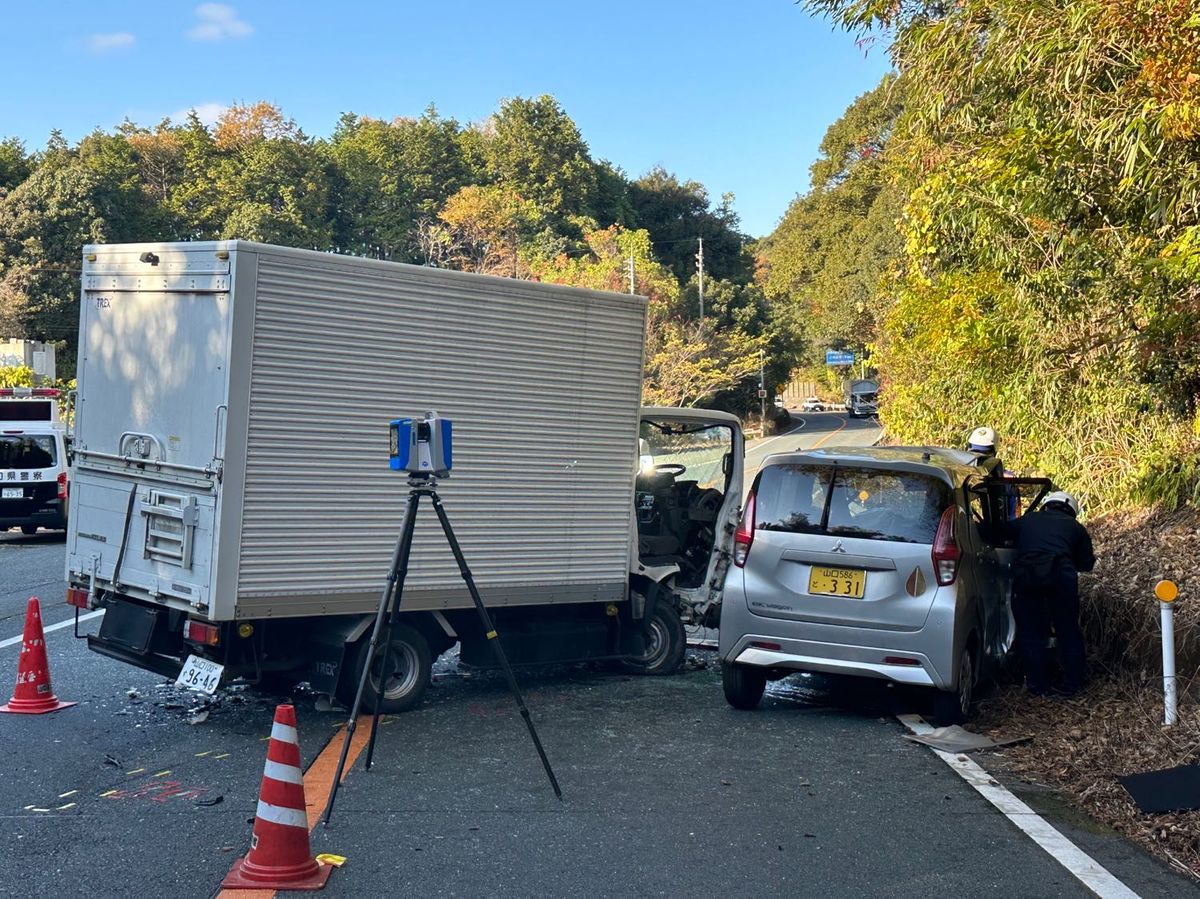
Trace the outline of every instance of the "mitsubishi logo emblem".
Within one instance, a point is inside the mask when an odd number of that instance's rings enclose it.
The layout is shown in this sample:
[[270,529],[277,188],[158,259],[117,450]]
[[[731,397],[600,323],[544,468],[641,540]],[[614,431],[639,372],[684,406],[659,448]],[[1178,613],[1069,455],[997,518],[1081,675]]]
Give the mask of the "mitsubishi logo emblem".
[[839,553],[846,553],[842,540],[838,539],[831,551]]

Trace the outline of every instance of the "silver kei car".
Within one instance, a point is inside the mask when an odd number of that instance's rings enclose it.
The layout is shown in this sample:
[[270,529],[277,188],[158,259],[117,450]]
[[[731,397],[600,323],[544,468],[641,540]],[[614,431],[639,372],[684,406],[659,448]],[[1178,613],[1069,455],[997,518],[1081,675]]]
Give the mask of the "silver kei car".
[[[766,681],[805,671],[859,676],[934,689],[934,720],[940,724],[958,723],[968,717],[976,685],[1005,661],[1016,632],[1010,604],[1009,549],[1004,548],[1015,481],[1002,481],[976,465],[972,454],[936,448],[841,448],[773,455],[766,459],[747,498],[735,540],[735,564],[727,579],[721,612],[719,649],[726,699],[737,708],[754,708],[762,698]],[[1022,484],[1043,488],[1047,483],[1030,479]]]

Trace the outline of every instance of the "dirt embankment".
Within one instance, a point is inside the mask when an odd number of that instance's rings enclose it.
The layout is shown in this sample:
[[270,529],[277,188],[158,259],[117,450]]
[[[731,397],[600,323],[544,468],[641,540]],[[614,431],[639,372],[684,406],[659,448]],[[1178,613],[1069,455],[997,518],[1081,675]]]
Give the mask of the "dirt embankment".
[[[1157,815],[1141,814],[1116,777],[1200,761],[1200,509],[1168,513],[1146,510],[1112,514],[1088,523],[1096,547],[1097,569],[1082,580],[1082,619],[1089,646],[1093,683],[1082,696],[1069,700],[1033,699],[1020,688],[1008,688],[982,704],[977,724],[981,730],[1009,735],[1030,734],[1033,742],[1004,751],[1011,768],[1031,780],[1059,788],[1076,799],[1089,813],[1155,852],[1179,870],[1200,879],[1200,811]],[[1154,583],[1166,576],[1177,582],[1181,593],[1175,611],[1180,724],[1164,728],[1159,605],[1153,595]]]

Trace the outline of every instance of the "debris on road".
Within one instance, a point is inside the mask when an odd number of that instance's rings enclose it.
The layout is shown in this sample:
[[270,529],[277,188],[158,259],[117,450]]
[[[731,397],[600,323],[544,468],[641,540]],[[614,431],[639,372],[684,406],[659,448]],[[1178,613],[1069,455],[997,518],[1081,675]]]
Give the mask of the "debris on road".
[[1119,781],[1144,813],[1157,813],[1200,809],[1200,765],[1188,764],[1151,772],[1118,777]]
[[1032,741],[1030,736],[994,739],[988,736],[969,731],[957,725],[935,729],[927,734],[903,734],[904,738],[949,753],[961,753],[981,751]]

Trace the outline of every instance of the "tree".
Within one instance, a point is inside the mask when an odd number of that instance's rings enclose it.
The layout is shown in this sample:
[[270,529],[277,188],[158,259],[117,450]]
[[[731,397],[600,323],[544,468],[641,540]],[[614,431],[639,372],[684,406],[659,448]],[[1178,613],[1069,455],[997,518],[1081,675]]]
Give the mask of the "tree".
[[544,95],[534,99],[516,98],[505,100],[483,130],[482,152],[490,178],[505,185],[537,205],[544,215],[561,218],[570,214],[593,216],[597,177],[597,168],[577,127],[553,97]]
[[697,272],[698,237],[703,239],[706,277],[747,281],[751,273],[751,257],[745,250],[746,237],[740,232],[738,219],[732,208],[733,197],[727,193],[715,209],[710,208],[710,199],[706,188],[697,181],[680,182],[676,176],[659,165],[629,185],[629,200],[636,226],[647,230],[651,235],[657,254],[681,282],[685,282]]
[[520,276],[520,248],[540,226],[542,218],[536,205],[502,185],[466,186],[449,198],[439,213],[438,222],[426,221],[422,231],[422,243],[427,263],[481,273]]
[[960,442],[965,428],[984,420],[1005,434],[1005,461],[1046,471],[1098,509],[1124,504],[1137,497],[1169,503],[1200,502],[1200,447],[1197,440],[1200,387],[1200,287],[1200,37],[1192,0],[1080,0],[1069,7],[1012,0],[961,0],[955,3],[810,0],[808,4],[857,29],[890,28],[905,101],[886,150],[906,197],[901,224],[903,243],[876,357],[886,376],[884,421],[899,440]]
[[828,129],[820,146],[820,155],[811,167],[811,192],[794,200],[774,233],[764,240],[760,249],[766,263],[762,281],[768,296],[777,303],[794,305],[814,352],[820,353],[829,348],[862,349],[875,341],[878,316],[885,305],[882,296],[884,276],[902,251],[896,223],[902,209],[902,192],[893,182],[886,161],[887,142],[903,107],[901,93],[895,75],[886,75],[878,87],[856,99],[837,122]]
[[32,168],[31,161],[25,152],[24,145],[19,139],[13,138],[0,140],[0,192],[14,188],[28,176]]
[[431,105],[419,119],[396,119],[389,123],[349,114],[343,116],[328,147],[333,166],[334,243],[344,251],[403,261],[417,261],[422,258],[417,235],[418,222],[434,217],[446,201],[468,182],[468,166],[459,143],[459,125],[452,119],[441,119]]

